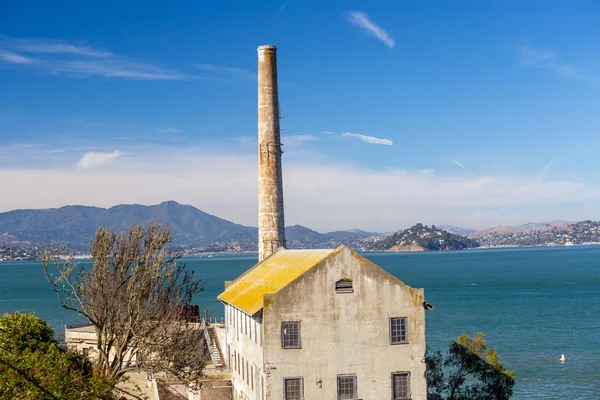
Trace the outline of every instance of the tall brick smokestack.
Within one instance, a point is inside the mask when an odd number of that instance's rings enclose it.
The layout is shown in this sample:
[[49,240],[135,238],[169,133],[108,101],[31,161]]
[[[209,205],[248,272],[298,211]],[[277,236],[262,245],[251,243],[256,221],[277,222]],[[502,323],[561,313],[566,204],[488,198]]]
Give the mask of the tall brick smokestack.
[[280,131],[276,53],[276,47],[268,45],[258,47],[258,152],[259,159],[258,196],[259,217],[258,232],[259,262],[268,257],[281,246],[285,247],[285,232],[283,198]]

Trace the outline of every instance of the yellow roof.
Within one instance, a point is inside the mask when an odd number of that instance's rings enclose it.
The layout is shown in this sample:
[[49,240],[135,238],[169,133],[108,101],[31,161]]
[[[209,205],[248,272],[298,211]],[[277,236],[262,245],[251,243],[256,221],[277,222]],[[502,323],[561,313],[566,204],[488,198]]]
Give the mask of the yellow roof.
[[251,268],[235,280],[224,292],[219,295],[218,299],[234,306],[251,315],[256,313],[263,308],[263,295],[275,293],[286,286],[295,279],[314,266],[334,251],[330,249],[326,250],[290,250],[281,248],[269,257]]

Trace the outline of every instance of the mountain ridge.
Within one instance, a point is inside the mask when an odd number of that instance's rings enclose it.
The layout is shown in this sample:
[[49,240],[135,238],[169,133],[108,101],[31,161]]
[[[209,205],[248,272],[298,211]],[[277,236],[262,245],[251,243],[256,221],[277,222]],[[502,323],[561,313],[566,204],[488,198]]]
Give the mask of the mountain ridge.
[[[255,249],[258,236],[258,228],[237,224],[200,210],[193,206],[183,204],[170,200],[155,205],[121,204],[106,208],[92,206],[70,205],[56,208],[38,209],[21,209],[0,213],[0,243],[18,243],[33,246],[59,247],[64,246],[77,251],[88,251],[89,241],[99,227],[109,228],[120,233],[125,231],[129,226],[148,223],[152,221],[171,226],[174,247],[186,249],[198,248],[218,251]],[[371,235],[371,233],[356,229],[329,233],[320,233],[300,225],[286,226],[286,238],[291,248],[307,248],[321,245],[336,246],[342,243],[350,243]]]
[[[63,247],[80,252],[89,251],[89,241],[99,227],[109,228],[117,232],[123,232],[131,225],[147,223],[153,221],[170,225],[173,233],[173,246],[182,250],[217,251],[255,251],[257,244],[258,228],[238,224],[205,212],[195,207],[170,200],[155,205],[121,204],[107,208],[79,205],[69,205],[56,208],[34,209],[19,209],[0,213],[0,245],[14,245],[27,248],[38,247],[46,248]],[[450,225],[437,225],[438,229],[476,240],[486,247],[536,245],[571,242],[576,243],[586,243],[600,241],[594,224],[561,220],[543,222],[530,222],[515,226],[500,226],[478,230]],[[346,244],[357,250],[368,250],[372,244],[394,234],[369,232],[358,229],[340,230],[322,233],[300,225],[286,226],[286,239],[290,248],[336,247],[340,244]]]

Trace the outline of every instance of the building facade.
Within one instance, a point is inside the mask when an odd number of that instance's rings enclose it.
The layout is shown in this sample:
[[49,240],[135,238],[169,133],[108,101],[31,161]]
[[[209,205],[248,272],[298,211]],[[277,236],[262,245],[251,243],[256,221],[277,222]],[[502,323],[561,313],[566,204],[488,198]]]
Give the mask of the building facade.
[[231,282],[226,282],[226,290],[218,297],[225,305],[226,335],[225,356],[231,369],[235,399],[267,400],[284,399],[405,399],[426,400],[425,363],[425,314],[423,289],[413,289],[373,263],[343,245],[334,250],[290,250],[282,248]]

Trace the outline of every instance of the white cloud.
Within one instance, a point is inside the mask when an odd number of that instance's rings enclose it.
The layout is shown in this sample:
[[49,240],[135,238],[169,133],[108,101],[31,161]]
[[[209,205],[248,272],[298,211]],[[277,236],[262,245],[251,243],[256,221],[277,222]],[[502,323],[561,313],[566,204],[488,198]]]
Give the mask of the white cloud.
[[369,136],[361,134],[353,133],[349,132],[345,132],[340,135],[342,136],[351,137],[355,137],[364,142],[372,144],[378,144],[390,146],[394,143],[392,141],[388,139],[378,138],[373,136]]
[[77,168],[84,169],[88,169],[97,167],[108,164],[121,156],[122,154],[119,150],[112,152],[98,152],[92,151],[86,152],[83,156],[75,165]]
[[[324,160],[298,161],[285,158],[284,165],[286,224],[301,224],[322,232],[339,229],[360,228],[373,231],[394,231],[420,221],[431,224],[449,223],[479,228],[503,224],[518,224],[533,220],[569,219],[573,220],[594,217],[587,214],[600,199],[600,188],[586,183],[566,180],[546,180],[538,183],[535,176],[491,175],[486,176],[427,174],[399,169],[374,170],[347,163]],[[56,207],[68,204],[80,204],[106,207],[123,203],[154,204],[171,199],[198,207],[202,210],[239,223],[256,226],[257,188],[257,163],[255,154],[233,154],[230,149],[195,150],[187,148],[172,148],[166,153],[163,148],[145,147],[121,159],[109,168],[90,168],[114,160],[122,153],[87,153],[81,161],[89,169],[73,168],[67,163],[71,154],[63,154],[63,164],[30,168],[0,167],[0,187],[9,187],[20,196],[0,196],[0,210]]]
[[205,72],[211,73],[214,76],[219,76],[231,78],[235,79],[250,80],[257,80],[257,75],[255,72],[239,68],[231,67],[220,66],[209,64],[194,64],[194,67]]
[[304,143],[314,141],[319,139],[315,136],[311,135],[291,135],[287,136],[283,136],[281,139],[283,145],[298,145]]
[[0,60],[4,61],[8,63],[17,64],[31,64],[35,62],[35,60],[31,58],[23,56],[19,54],[7,51],[4,51],[0,50]]
[[244,144],[254,143],[257,142],[257,138],[254,136],[235,136],[237,137],[232,137],[232,141],[233,140],[239,143]]
[[83,55],[93,57],[109,57],[114,56],[114,54],[100,49],[94,49],[84,45],[52,40],[28,39],[14,39],[8,41],[10,46],[11,45],[24,52],[31,53],[39,53],[57,54],[66,53]]
[[330,135],[334,135],[334,132],[326,131],[322,131],[321,134]]
[[[38,39],[14,39],[8,38],[0,41],[0,62],[29,68],[48,73],[82,77],[94,76],[115,77],[139,80],[175,80],[188,78],[183,74],[154,65],[133,60],[104,50],[65,41]],[[22,53],[33,54],[33,57],[21,55]]]
[[433,169],[422,169],[424,170],[419,170],[420,173],[424,175],[431,175],[435,173],[437,171]]
[[394,40],[391,38],[387,32],[369,19],[367,15],[363,12],[357,11],[352,11],[348,13],[348,19],[351,23],[356,25],[360,27],[368,36],[374,37],[380,40],[384,43],[390,48],[394,48],[395,44]]
[[543,166],[542,170],[539,172],[536,178],[536,181],[540,183],[544,181],[545,176],[550,170],[553,167],[557,160],[552,160],[552,161]]
[[180,129],[174,128],[164,128],[159,130],[159,131],[165,133],[180,133],[181,131]]
[[581,81],[589,84],[593,86],[600,86],[600,74],[595,74],[587,72],[579,67],[566,63],[560,61],[557,52],[548,50],[539,49],[535,49],[529,46],[522,46],[521,48],[520,59],[521,65],[532,68],[538,68],[551,70],[564,78]]
[[467,168],[461,163],[455,160],[452,160],[452,162],[460,167],[464,170],[468,172],[469,174],[474,175],[474,173]]

